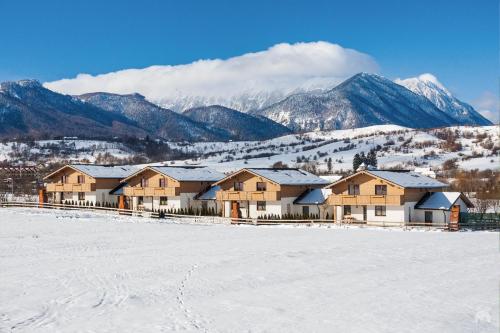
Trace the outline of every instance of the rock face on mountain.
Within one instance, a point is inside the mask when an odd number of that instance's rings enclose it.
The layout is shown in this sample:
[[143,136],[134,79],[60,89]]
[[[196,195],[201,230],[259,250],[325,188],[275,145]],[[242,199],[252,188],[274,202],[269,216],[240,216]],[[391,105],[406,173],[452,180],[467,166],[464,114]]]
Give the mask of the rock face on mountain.
[[263,140],[285,135],[290,134],[292,131],[286,127],[262,116],[246,114],[235,110],[218,105],[194,108],[185,111],[183,114],[196,121],[203,123],[212,128],[216,128],[220,130],[224,130],[233,140]]
[[491,122],[476,111],[472,106],[457,99],[438,81],[436,77],[431,74],[422,74],[420,76],[403,80],[395,80],[395,82],[418,94],[427,98],[438,108],[451,116],[462,124],[477,125],[491,125]]
[[43,87],[37,80],[22,80],[15,82],[4,82],[0,84],[0,137],[6,137],[10,138],[29,135],[35,138],[62,136],[75,136],[96,138],[100,137],[123,136],[143,136],[147,134],[137,123],[119,114],[111,113],[67,95],[62,95],[51,91]]
[[166,140],[177,141],[218,141],[231,139],[231,136],[227,134],[225,130],[220,130],[215,127],[211,128],[202,123],[170,110],[162,108],[146,100],[143,96],[138,94],[122,95],[107,93],[88,93],[76,97],[88,103],[115,114],[121,115],[136,122],[142,128],[153,134]]
[[332,89],[323,93],[315,94],[308,93],[292,95],[284,100],[269,107],[255,112],[286,126],[295,131],[302,131],[325,130],[354,128],[382,124],[393,124],[410,127],[424,128],[453,125],[461,122],[439,109],[425,97],[414,93],[402,86],[375,74],[359,73]]

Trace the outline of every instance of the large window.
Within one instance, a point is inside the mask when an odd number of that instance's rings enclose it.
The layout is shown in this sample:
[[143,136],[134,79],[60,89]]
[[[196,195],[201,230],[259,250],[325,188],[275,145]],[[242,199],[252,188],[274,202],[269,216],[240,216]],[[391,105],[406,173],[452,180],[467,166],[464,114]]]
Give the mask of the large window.
[[351,206],[349,205],[344,205],[343,208],[343,215],[351,215]]
[[164,178],[160,178],[159,181],[159,187],[163,188],[167,186],[167,179],[163,177]]
[[66,184],[68,180],[68,176],[67,175],[63,175],[62,177],[61,175],[61,183]]
[[432,223],[433,219],[433,212],[431,211],[425,211],[425,223]]
[[78,175],[77,178],[77,182],[78,184],[82,184],[86,181],[85,180],[83,175]]
[[147,179],[143,177],[142,176],[140,184],[142,188],[143,187],[148,187],[148,179]]
[[139,196],[137,200],[138,204],[138,205],[142,205],[144,201],[144,200],[143,196]]
[[237,191],[243,191],[243,182],[234,182],[234,190]]
[[378,195],[387,195],[387,185],[375,185],[375,194]]
[[167,205],[168,203],[168,197],[164,196],[161,196],[160,199],[160,205]]
[[386,216],[386,206],[375,206],[375,216]]
[[83,192],[78,192],[78,200],[81,200],[79,201],[85,200],[85,193]]
[[257,182],[256,185],[256,190],[259,191],[266,191],[266,183],[264,182]]
[[360,193],[360,191],[359,184],[349,184],[348,187],[348,194],[351,195],[359,195]]
[[266,202],[264,201],[257,201],[257,211],[265,211],[266,209]]

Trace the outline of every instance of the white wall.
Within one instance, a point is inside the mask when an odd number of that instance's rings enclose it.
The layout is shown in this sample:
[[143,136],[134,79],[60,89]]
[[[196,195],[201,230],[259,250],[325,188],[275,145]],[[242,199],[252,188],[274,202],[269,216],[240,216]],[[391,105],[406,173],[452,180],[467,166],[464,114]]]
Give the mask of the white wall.
[[[281,216],[282,212],[282,205],[281,201],[267,201],[266,204],[266,209],[263,211],[257,211],[257,202],[255,201],[250,201],[249,210],[249,217],[252,218],[257,218],[266,215],[268,216],[272,214],[272,215],[276,215]],[[245,215],[242,216],[245,217]]]

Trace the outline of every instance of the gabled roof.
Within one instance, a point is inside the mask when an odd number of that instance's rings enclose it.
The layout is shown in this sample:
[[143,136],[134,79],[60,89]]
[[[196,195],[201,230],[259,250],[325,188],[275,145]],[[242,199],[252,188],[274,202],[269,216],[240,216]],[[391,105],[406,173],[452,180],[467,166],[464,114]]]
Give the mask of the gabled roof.
[[211,187],[196,198],[196,200],[216,200],[216,192],[220,190],[222,188],[219,186],[213,186]]
[[267,179],[270,181],[280,185],[326,185],[330,183],[328,181],[308,172],[299,169],[289,168],[284,169],[280,168],[244,168],[226,177],[218,182],[216,183],[219,184],[233,177],[238,174],[244,172],[249,172],[253,174]]
[[463,193],[459,192],[432,192],[426,194],[415,206],[416,209],[441,210],[450,210],[459,198],[470,208],[475,207],[470,201]]
[[131,178],[136,175],[146,170],[151,170],[157,172],[174,179],[178,181],[207,181],[214,182],[224,178],[224,174],[221,173],[207,167],[197,166],[148,166],[144,168],[127,177],[124,181]]
[[330,189],[320,188],[322,189],[309,189],[304,192],[296,199],[295,199],[293,203],[299,205],[317,205],[322,204],[326,201],[328,197],[332,192],[332,190]]
[[439,188],[448,187],[449,185],[441,182],[433,178],[411,171],[405,171],[407,170],[399,171],[373,170],[363,170],[345,178],[340,179],[339,181],[335,182],[329,186],[329,188],[341,182],[352,178],[360,174],[367,174],[387,181],[395,185],[405,188]]
[[62,167],[50,174],[43,178],[45,179],[49,178],[55,174],[68,167],[72,169],[85,174],[93,178],[120,179],[124,178],[128,176],[138,169],[134,166],[115,166],[105,165],[83,164],[69,164]]

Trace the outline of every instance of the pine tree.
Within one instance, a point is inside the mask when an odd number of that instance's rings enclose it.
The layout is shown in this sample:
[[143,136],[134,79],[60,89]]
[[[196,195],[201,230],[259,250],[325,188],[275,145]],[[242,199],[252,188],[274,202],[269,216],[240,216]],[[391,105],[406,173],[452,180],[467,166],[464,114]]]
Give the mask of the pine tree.
[[332,165],[332,159],[330,156],[327,161],[327,168],[329,173],[333,172],[332,171],[333,166]]
[[365,164],[370,165],[374,167],[377,167],[377,158],[375,150],[371,149],[367,156],[367,163]]
[[357,152],[354,156],[353,161],[353,171],[356,172],[356,171],[359,167],[363,161],[358,153]]

